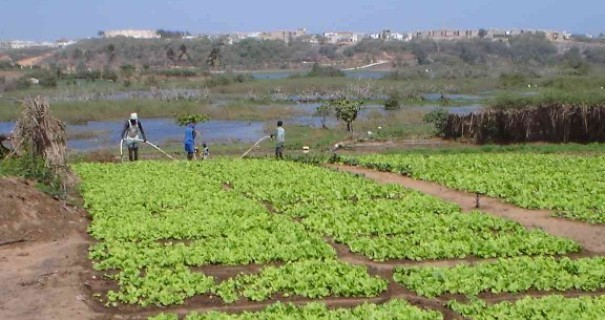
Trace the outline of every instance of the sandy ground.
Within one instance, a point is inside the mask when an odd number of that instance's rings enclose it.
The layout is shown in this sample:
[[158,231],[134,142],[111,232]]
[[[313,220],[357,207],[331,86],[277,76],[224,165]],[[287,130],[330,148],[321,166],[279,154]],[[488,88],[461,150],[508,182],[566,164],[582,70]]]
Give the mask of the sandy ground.
[[88,223],[85,212],[70,206],[37,190],[34,183],[14,178],[0,179],[0,319],[93,319],[96,315],[88,306],[81,279],[88,267],[87,254],[89,241],[85,231]]

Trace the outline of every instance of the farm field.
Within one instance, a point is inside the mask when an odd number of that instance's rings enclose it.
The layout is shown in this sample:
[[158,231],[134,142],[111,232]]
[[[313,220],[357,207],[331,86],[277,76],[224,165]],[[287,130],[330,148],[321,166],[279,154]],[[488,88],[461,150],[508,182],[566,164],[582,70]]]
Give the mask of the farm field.
[[[105,311],[155,319],[353,319],[453,319],[465,315],[480,319],[485,314],[509,311],[512,319],[522,319],[527,309],[548,309],[549,301],[530,300],[499,307],[499,302],[512,299],[510,294],[531,295],[535,292],[556,291],[569,306],[576,304],[567,294],[601,294],[605,285],[603,259],[583,250],[576,242],[478,211],[465,213],[457,205],[395,185],[383,185],[356,175],[285,161],[215,159],[205,162],[141,162],[117,165],[84,163],[73,166],[83,180],[81,188],[86,207],[92,217],[89,233],[97,240],[88,251],[96,273],[89,293]],[[590,300],[592,313],[605,316],[600,299]],[[493,295],[489,301],[484,299],[486,292]]]
[[358,164],[369,168],[400,173],[417,179],[437,182],[451,188],[471,192],[477,192],[500,198],[523,208],[552,210],[556,216],[598,224],[605,224],[605,182],[601,178],[605,161],[605,156],[588,156],[545,154],[501,153],[491,153],[489,154],[446,154],[422,155],[418,154],[398,155],[371,155],[343,159],[346,164]]

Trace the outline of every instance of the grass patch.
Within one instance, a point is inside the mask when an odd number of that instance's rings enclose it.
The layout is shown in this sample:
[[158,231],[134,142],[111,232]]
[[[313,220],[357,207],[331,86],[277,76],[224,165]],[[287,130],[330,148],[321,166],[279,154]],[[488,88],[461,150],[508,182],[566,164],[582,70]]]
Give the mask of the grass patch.
[[49,169],[45,167],[43,159],[36,157],[24,156],[0,160],[0,176],[15,176],[39,182],[37,186],[39,190],[55,197],[63,197],[64,193],[61,182]]
[[[259,102],[240,100],[221,105],[210,105],[204,102],[192,101],[163,101],[148,99],[138,99],[136,100],[128,100],[110,101],[106,100],[75,102],[55,102],[51,104],[54,116],[70,124],[83,124],[89,121],[96,121],[126,119],[131,112],[137,112],[143,118],[173,117],[178,113],[207,114],[211,120],[232,120],[259,121],[290,117],[303,114],[302,110],[298,109],[294,106],[274,103],[269,105],[264,105]],[[19,110],[19,104],[5,101],[0,101],[0,121],[14,121],[17,117]]]
[[549,90],[543,91],[535,95],[530,95],[510,94],[506,93],[497,95],[489,105],[495,109],[520,109],[530,107],[557,105],[586,106],[588,107],[605,105],[605,90],[598,89],[596,90],[578,90],[574,91],[554,90]]

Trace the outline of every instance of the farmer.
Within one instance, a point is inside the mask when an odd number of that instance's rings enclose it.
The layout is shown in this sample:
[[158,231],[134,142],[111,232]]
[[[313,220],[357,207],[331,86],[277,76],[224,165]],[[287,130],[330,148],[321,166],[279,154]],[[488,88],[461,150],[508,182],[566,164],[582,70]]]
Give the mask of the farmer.
[[138,160],[138,142],[140,141],[139,134],[141,134],[143,138],[143,142],[146,143],[147,141],[141,122],[138,119],[137,113],[131,113],[129,120],[127,120],[123,128],[121,136],[126,142],[129,154],[129,160],[134,161]]
[[184,147],[187,154],[187,158],[188,160],[192,160],[193,159],[196,152],[195,141],[196,135],[197,137],[197,132],[195,129],[195,123],[191,122],[186,126],[185,132],[184,143]]
[[276,140],[276,144],[275,153],[276,159],[283,159],[283,151],[285,143],[285,129],[282,127],[283,123],[281,120],[277,122],[277,127],[274,133],[272,134],[271,135],[271,139],[275,138]]

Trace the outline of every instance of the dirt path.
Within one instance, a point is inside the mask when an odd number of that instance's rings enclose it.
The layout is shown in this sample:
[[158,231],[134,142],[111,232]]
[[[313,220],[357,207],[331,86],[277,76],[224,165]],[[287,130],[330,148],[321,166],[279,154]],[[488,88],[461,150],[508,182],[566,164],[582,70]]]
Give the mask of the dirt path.
[[94,319],[100,317],[88,307],[82,284],[81,278],[86,271],[86,261],[88,242],[81,234],[75,232],[71,235],[55,241],[29,242],[0,247],[0,319],[24,320],[41,319]]
[[[553,235],[569,238],[577,242],[586,250],[592,253],[605,254],[605,226],[595,225],[558,218],[551,216],[551,212],[544,210],[530,210],[521,208],[505,203],[498,199],[482,196],[480,200],[480,211],[516,221],[528,228],[540,228]],[[438,197],[447,201],[456,203],[465,211],[475,210],[476,196],[475,194],[453,190],[435,183],[417,180],[394,173],[380,172],[371,169],[341,165],[331,165],[327,167],[343,171],[360,174],[381,183],[387,183],[398,184],[407,188],[413,189],[432,196]]]
[[55,50],[48,52],[38,56],[31,57],[17,61],[18,64],[25,67],[30,67],[39,63],[45,59],[55,54]]

